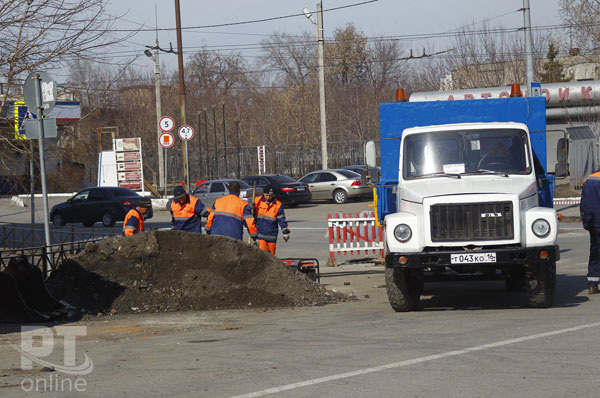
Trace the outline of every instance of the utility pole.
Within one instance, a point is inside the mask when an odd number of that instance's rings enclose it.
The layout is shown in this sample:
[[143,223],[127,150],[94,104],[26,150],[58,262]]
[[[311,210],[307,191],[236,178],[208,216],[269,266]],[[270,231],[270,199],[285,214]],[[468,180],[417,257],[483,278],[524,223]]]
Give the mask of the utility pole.
[[238,151],[237,168],[237,179],[241,178],[241,150],[240,129],[240,122],[241,121],[237,120],[235,122],[236,126],[237,140]]
[[157,50],[155,50],[153,59],[154,59],[155,90],[156,103],[157,137],[158,165],[159,163],[159,185],[166,189],[167,184],[165,172],[164,149],[160,144],[159,138],[162,133],[160,126],[160,120],[162,116],[161,103],[161,88],[159,59],[158,42],[157,38],[156,43]]
[[222,119],[223,131],[224,153],[224,158],[225,174],[225,178],[229,178],[228,168],[227,151],[227,139],[226,128],[225,107],[225,102],[222,102]]
[[[186,100],[184,76],[183,52],[181,26],[180,9],[180,4],[179,0],[175,0],[176,26],[177,35],[178,57],[179,84],[180,108],[180,124],[182,125],[186,124],[186,110],[185,112]],[[183,151],[184,179],[188,191],[190,189],[188,155],[188,148],[187,141],[183,141]]]
[[523,8],[522,8],[524,20],[525,47],[526,65],[527,84],[529,95],[532,93],[531,84],[534,80],[534,64],[533,51],[532,38],[531,27],[530,8],[530,4],[529,0],[523,0]]
[[[160,128],[160,120],[162,116],[161,99],[161,84],[160,75],[159,52],[158,27],[157,18],[157,7],[155,2],[155,15],[156,37],[156,47],[153,58],[154,60],[155,87],[156,105],[157,131],[157,138],[159,139],[162,132]],[[159,184],[166,192],[167,186],[164,153],[165,149],[160,144],[159,140],[157,140],[158,159],[159,167]]]
[[214,140],[214,144],[215,154],[214,152],[215,160],[215,164],[213,168],[214,168],[216,177],[220,178],[219,162],[218,155],[217,135],[216,116],[216,105],[214,104],[212,105],[213,117],[213,122]]
[[203,108],[204,117],[205,139],[205,147],[206,159],[207,173],[207,177],[211,177],[209,178],[212,179],[212,171],[210,159],[209,154],[209,140],[208,135],[207,112],[207,108]]

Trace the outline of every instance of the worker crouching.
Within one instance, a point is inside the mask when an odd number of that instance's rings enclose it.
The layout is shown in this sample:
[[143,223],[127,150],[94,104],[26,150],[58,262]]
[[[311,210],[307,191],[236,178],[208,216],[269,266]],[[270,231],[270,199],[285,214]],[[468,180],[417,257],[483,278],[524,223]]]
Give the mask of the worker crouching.
[[264,188],[263,195],[255,199],[255,204],[256,224],[258,232],[258,236],[259,248],[275,255],[276,247],[277,237],[280,227],[282,231],[283,239],[287,242],[290,232],[286,219],[284,211],[283,204],[274,197],[274,190],[272,186],[268,186]]
[[131,236],[141,231],[144,231],[144,215],[148,215],[152,208],[152,201],[148,198],[141,198],[136,205],[136,207],[128,212],[125,217],[123,225],[123,236]]
[[209,216],[206,225],[207,234],[227,236],[236,239],[241,240],[243,236],[243,225],[245,224],[252,239],[256,240],[257,236],[257,231],[254,218],[252,212],[251,206],[239,197],[240,191],[240,187],[239,183],[234,181],[229,184],[229,195],[217,199],[214,203],[213,210]]
[[201,217],[207,217],[210,213],[210,209],[206,207],[202,201],[195,197],[188,195],[183,187],[178,186],[173,189],[173,202],[172,200],[170,210],[172,217],[172,229],[189,232],[202,233]]

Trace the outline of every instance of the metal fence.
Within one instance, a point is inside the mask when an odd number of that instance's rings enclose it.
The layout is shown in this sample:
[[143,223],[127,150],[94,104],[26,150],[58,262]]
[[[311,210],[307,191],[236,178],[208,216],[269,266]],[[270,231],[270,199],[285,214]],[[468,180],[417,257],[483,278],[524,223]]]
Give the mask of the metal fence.
[[[34,224],[6,223],[0,223],[0,249],[18,249],[32,247],[45,246],[45,242],[44,229],[43,225]],[[122,234],[121,228],[76,228],[72,223],[69,226],[51,229],[51,243],[56,244],[73,243],[79,241],[86,241],[108,237]]]
[[76,254],[82,251],[86,245],[93,242],[104,238],[99,238],[91,240],[63,243],[50,246],[43,246],[22,248],[16,249],[0,250],[0,271],[4,270],[12,257],[24,256],[28,259],[29,263],[40,268],[46,279],[50,271],[54,271],[60,263],[68,258],[68,256]]
[[6,267],[11,258],[22,256],[26,256],[31,264],[41,268],[45,277],[49,276],[47,272],[55,270],[58,265],[70,255],[78,253],[84,249],[87,244],[123,233],[120,228],[102,228],[97,229],[91,228],[77,229],[72,225],[62,228],[52,228],[51,233],[52,246],[46,246],[43,225],[8,223],[0,223],[0,272]]
[[[189,151],[189,158],[190,180],[226,178],[241,178],[245,176],[259,174],[258,153],[256,146],[245,146],[241,147],[231,146],[226,148],[222,147],[212,148],[207,155],[204,149]],[[265,145],[265,159],[266,173],[283,174],[298,178],[310,172],[321,168],[321,150],[319,145],[312,145],[304,143],[286,145]],[[347,165],[364,164],[364,147],[365,141],[349,141],[345,142],[328,142],[328,168],[340,168]],[[182,158],[178,149],[168,151],[168,181],[176,181],[181,178],[181,164]]]

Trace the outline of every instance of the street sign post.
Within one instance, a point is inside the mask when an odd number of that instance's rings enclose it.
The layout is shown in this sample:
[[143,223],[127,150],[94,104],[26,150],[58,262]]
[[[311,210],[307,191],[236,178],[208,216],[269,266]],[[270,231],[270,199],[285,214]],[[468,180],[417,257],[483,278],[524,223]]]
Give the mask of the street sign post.
[[178,131],[179,138],[184,141],[188,141],[192,139],[194,135],[194,131],[192,127],[188,125],[181,125]]
[[173,146],[175,140],[174,139],[173,135],[167,132],[165,132],[160,135],[159,140],[160,145],[164,148],[169,148]]
[[[44,221],[44,227],[46,247],[47,252],[51,243],[51,239],[49,225],[49,212],[45,169],[44,146],[45,130],[46,120],[49,124],[47,127],[56,129],[55,119],[44,119],[44,114],[50,112],[53,108],[55,104],[57,95],[56,82],[47,74],[43,72],[33,72],[27,78],[23,86],[24,98],[29,110],[38,117],[33,121],[36,125],[36,131],[39,135],[39,156],[42,191],[43,199]],[[48,264],[45,260],[44,265],[44,277],[48,276]],[[26,123],[26,135],[27,133],[27,127],[28,123]]]

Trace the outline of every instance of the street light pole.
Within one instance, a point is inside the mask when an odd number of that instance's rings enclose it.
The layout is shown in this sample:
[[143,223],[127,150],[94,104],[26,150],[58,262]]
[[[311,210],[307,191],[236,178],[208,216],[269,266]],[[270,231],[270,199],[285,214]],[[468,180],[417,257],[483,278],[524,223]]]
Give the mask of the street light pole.
[[154,63],[155,90],[156,104],[156,118],[157,122],[156,126],[157,130],[157,144],[159,179],[159,186],[164,188],[167,186],[166,181],[164,155],[164,151],[160,143],[160,136],[163,132],[160,128],[161,110],[161,90],[159,58],[158,43],[157,39],[155,53],[153,55],[149,50],[145,50],[145,55],[153,59]]
[[316,25],[317,31],[318,53],[318,72],[319,88],[320,110],[321,149],[322,163],[322,169],[328,169],[328,163],[327,141],[326,122],[325,91],[324,66],[324,43],[322,1],[316,4],[317,10],[317,20],[315,21],[308,9],[304,8],[303,12],[307,18]]
[[530,97],[532,95],[531,84],[534,80],[534,66],[533,51],[532,38],[531,27],[530,8],[530,4],[529,0],[523,0],[524,31],[525,37],[525,43],[526,67],[527,85]]

